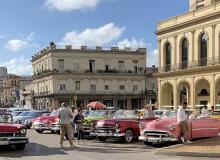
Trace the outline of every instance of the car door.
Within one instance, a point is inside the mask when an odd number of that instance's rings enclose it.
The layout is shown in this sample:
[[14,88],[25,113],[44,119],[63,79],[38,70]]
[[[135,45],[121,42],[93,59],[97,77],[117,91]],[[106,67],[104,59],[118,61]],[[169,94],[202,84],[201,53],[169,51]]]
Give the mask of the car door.
[[218,134],[219,130],[217,126],[217,122],[216,119],[208,118],[200,118],[192,120],[191,126],[192,128],[192,134],[191,132],[192,139],[196,138],[209,137],[214,137],[218,136]]

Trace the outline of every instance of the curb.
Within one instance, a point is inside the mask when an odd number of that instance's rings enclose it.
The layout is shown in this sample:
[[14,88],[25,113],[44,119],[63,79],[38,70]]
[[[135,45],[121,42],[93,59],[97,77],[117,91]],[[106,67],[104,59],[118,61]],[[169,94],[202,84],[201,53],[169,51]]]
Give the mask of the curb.
[[220,153],[206,153],[190,152],[169,152],[163,151],[159,151],[154,154],[157,154],[166,155],[179,156],[194,157],[207,157],[216,158],[220,158]]

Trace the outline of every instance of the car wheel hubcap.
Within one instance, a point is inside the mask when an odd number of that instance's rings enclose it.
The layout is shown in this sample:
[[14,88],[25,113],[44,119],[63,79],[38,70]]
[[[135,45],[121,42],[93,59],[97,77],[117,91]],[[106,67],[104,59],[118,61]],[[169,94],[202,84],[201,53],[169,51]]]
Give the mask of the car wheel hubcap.
[[131,142],[133,138],[133,134],[129,129],[126,133],[126,142]]

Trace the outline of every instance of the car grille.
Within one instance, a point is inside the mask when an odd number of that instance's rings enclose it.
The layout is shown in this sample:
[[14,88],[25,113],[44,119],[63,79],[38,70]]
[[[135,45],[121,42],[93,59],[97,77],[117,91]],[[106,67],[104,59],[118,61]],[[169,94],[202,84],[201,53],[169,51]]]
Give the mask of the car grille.
[[18,137],[23,136],[19,133],[0,133],[0,137]]
[[162,138],[169,137],[170,134],[168,132],[164,131],[146,131],[145,130],[144,135],[148,137],[153,137]]
[[97,129],[96,127],[96,132],[99,133],[116,133],[116,128],[108,127],[98,127]]

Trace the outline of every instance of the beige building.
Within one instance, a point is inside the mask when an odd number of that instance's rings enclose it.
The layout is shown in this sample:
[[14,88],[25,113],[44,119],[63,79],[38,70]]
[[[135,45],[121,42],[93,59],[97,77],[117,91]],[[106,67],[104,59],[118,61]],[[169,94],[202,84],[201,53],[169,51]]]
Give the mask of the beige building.
[[146,102],[145,90],[146,86],[145,72],[146,64],[146,48],[140,48],[134,51],[128,48],[121,50],[117,47],[113,47],[109,50],[104,49],[101,47],[96,47],[96,49],[89,49],[85,46],[82,46],[81,49],[72,49],[72,46],[66,46],[63,49],[59,48],[52,42],[49,47],[48,47],[32,57],[33,73],[34,71],[33,85],[35,96],[35,107],[42,109],[51,109],[59,107],[61,102],[66,101],[68,102],[70,106],[85,107],[89,102],[97,100],[102,102],[108,106],[115,106],[119,108],[141,108]]
[[206,104],[211,106],[220,104],[220,5],[219,0],[190,0],[189,12],[158,23],[157,32],[159,56],[159,73],[157,74],[158,78],[158,90],[159,106],[180,106],[183,101],[187,101],[189,105],[193,107],[197,105]]
[[9,74],[5,76],[3,80],[3,106],[8,107],[12,106],[17,103],[19,103],[20,97],[19,91],[20,85],[20,76],[18,76],[13,74]]

